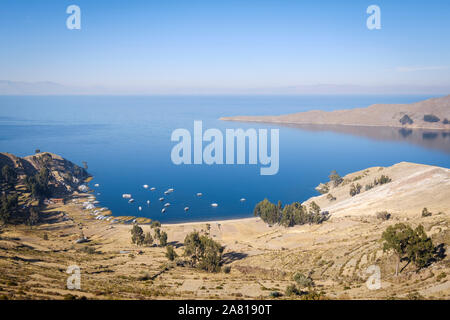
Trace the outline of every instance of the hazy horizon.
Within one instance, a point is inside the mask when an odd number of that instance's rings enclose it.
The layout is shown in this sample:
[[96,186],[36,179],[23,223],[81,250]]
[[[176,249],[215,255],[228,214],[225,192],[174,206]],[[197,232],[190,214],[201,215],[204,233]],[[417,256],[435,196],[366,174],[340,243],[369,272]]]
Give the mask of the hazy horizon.
[[[4,0],[0,14],[0,38],[3,48],[0,52],[0,94],[255,94],[450,94],[450,42],[443,40],[450,31],[450,21],[447,17],[450,7],[449,1],[376,1],[381,11],[381,29],[369,30],[366,26],[368,2],[360,0],[344,3],[325,1],[319,6],[303,1],[213,2],[200,0],[187,2],[169,1],[160,2],[136,1],[128,2],[126,6],[121,1],[56,1],[34,2]],[[81,13],[81,30],[69,30],[65,22],[71,14],[66,13],[68,5],[78,5]]]

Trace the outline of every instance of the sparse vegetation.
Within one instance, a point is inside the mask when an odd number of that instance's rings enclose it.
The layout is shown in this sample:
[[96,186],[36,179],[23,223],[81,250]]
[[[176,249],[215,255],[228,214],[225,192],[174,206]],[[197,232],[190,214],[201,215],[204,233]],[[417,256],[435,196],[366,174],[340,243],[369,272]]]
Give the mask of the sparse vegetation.
[[338,174],[336,170],[334,170],[330,173],[329,178],[331,182],[332,182],[334,187],[336,187],[342,183],[343,182],[343,178]]
[[355,185],[353,182],[350,187],[350,189],[349,193],[352,197],[360,193],[361,189],[362,189],[362,185],[361,185],[358,183]]
[[178,256],[176,252],[175,251],[173,246],[170,245],[166,247],[166,256],[170,261],[174,261]]
[[386,211],[376,212],[376,217],[381,220],[386,221],[390,219],[391,218],[391,214]]
[[408,124],[412,124],[413,122],[413,120],[406,114],[398,121],[403,125]]
[[336,196],[335,198],[331,193],[327,195],[327,199],[330,201],[335,201],[336,200]]
[[432,216],[432,214],[426,207],[424,208],[423,208],[422,212],[421,216],[422,214],[422,217],[427,217]]
[[439,122],[440,120],[440,118],[432,114],[428,114],[424,115],[424,121],[429,122]]

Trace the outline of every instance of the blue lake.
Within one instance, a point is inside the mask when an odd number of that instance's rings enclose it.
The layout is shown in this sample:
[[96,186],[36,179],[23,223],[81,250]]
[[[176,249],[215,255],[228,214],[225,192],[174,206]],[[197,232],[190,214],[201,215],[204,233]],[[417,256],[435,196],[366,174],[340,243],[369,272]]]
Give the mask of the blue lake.
[[[321,182],[326,181],[330,171],[336,169],[341,175],[373,166],[388,166],[401,161],[406,161],[450,167],[450,134],[440,132],[402,131],[386,128],[280,127],[270,125],[219,121],[219,117],[237,115],[272,115],[304,111],[312,109],[333,110],[345,108],[365,107],[374,103],[409,103],[429,98],[428,96],[340,96],[84,96],[0,96],[0,151],[25,156],[34,153],[34,149],[56,153],[80,165],[85,160],[88,164],[88,171],[95,177],[91,184],[100,183],[97,198],[101,205],[112,209],[114,215],[144,216],[164,222],[177,222],[236,218],[252,216],[253,206],[266,197],[270,200],[286,203],[305,200],[318,193],[313,189]],[[178,128],[185,128],[193,132],[193,120],[202,120],[204,129],[216,128],[225,133],[226,128],[280,128],[280,167],[277,176],[260,176],[260,165],[173,165],[170,155],[175,143],[170,141],[172,131]],[[163,195],[171,205],[165,214],[161,213],[162,203],[157,199]],[[131,193],[136,201],[131,205],[121,196],[125,193]],[[172,186],[176,191],[165,197],[163,192]],[[154,192],[144,189],[143,184],[158,188]],[[211,207],[212,201],[220,205],[215,208]],[[190,207],[188,214],[182,209],[186,206]],[[196,196],[197,191],[204,194],[200,198]],[[144,209],[138,212],[138,206]],[[145,203],[151,201],[150,207]]]

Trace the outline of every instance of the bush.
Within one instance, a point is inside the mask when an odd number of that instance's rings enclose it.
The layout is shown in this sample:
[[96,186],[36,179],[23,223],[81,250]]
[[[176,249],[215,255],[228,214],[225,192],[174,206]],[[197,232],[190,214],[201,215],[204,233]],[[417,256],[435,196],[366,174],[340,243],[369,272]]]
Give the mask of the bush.
[[380,178],[374,180],[374,184],[377,185],[381,185],[391,182],[392,180],[389,176],[385,175],[381,175]]
[[293,278],[293,279],[297,284],[300,288],[309,288],[314,286],[314,282],[313,279],[308,276],[303,275],[305,274],[300,273],[296,273]]
[[434,115],[430,114],[426,114],[423,119],[425,120],[423,121],[430,122],[439,122],[440,120],[440,118]]
[[153,244],[154,240],[150,232],[147,232],[145,235],[143,242],[143,244],[148,245],[146,246],[151,246]]
[[285,294],[286,296],[299,295],[300,293],[296,286],[294,285],[296,284],[291,284],[286,287]]
[[187,235],[184,241],[184,255],[189,257],[191,261],[191,265],[210,272],[218,272],[220,268],[221,261],[224,248],[217,242],[210,238],[206,235],[200,235],[198,231],[193,231]]
[[231,266],[226,266],[223,268],[223,272],[227,274],[230,273],[231,269]]
[[377,218],[384,221],[389,220],[391,216],[391,214],[386,211],[381,211],[383,212],[377,212],[376,215]]
[[328,200],[331,201],[335,201],[336,200],[336,196],[335,198],[332,194],[328,194],[327,197]]
[[428,210],[427,208],[423,208],[422,213],[422,217],[428,217],[432,215],[432,213],[428,211]]
[[335,171],[337,170],[334,170],[330,173],[329,178],[332,183],[333,181],[333,186],[336,187],[343,182],[343,180],[340,175]]
[[352,197],[360,193],[360,192],[362,188],[362,186],[358,183],[355,185],[353,182],[350,187],[350,189],[349,193]]
[[166,256],[170,261],[174,261],[178,256],[176,252],[175,251],[173,246],[170,245],[166,247]]
[[273,298],[277,298],[282,296],[282,295],[281,293],[277,291],[274,291],[269,293],[269,297]]
[[450,123],[448,119],[446,117],[443,121],[443,124],[449,124]]
[[405,114],[399,121],[402,125],[408,124],[412,124],[413,122],[413,121],[409,116]]

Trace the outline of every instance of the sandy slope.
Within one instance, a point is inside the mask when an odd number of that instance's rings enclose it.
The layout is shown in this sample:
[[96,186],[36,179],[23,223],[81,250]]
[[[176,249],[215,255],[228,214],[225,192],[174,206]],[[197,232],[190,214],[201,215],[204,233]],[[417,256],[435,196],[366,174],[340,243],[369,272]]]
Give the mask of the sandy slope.
[[[231,121],[256,122],[261,122],[285,124],[305,124],[328,125],[374,126],[415,128],[450,130],[450,124],[444,124],[443,119],[450,119],[450,95],[440,98],[435,98],[410,104],[377,104],[364,108],[331,111],[331,112],[316,110],[292,114],[275,116],[240,116],[224,117],[220,120]],[[440,118],[440,122],[425,122],[423,116],[427,114],[432,114]],[[399,120],[406,114],[413,120],[413,123],[402,125]]]

